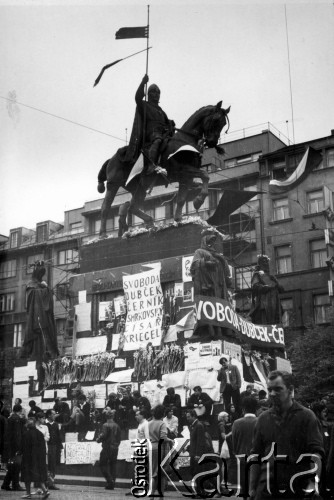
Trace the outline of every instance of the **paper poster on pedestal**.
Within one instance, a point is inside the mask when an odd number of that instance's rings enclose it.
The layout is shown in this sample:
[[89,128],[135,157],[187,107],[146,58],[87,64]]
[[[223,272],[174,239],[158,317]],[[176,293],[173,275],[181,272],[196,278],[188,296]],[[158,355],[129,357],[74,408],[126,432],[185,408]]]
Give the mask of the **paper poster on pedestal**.
[[19,398],[22,399],[29,398],[29,384],[27,383],[25,384],[14,384],[13,387],[13,399]]
[[112,300],[110,301],[100,302],[99,305],[99,321],[113,321],[115,318],[115,314],[114,310],[113,301]]
[[83,302],[75,306],[75,311],[77,318],[76,327],[76,331],[78,332],[87,331],[91,331],[91,303],[87,303]]
[[153,268],[147,271],[133,275],[123,276],[123,285],[127,307],[127,312],[124,336],[124,351],[135,350],[150,343],[154,346],[158,347],[161,343],[161,332],[164,300],[160,280],[160,276],[161,262],[152,264]]
[[102,334],[101,336],[91,337],[86,337],[77,339],[75,353],[76,356],[90,355],[95,354],[101,353],[106,351],[107,343],[107,336]]
[[223,350],[224,354],[228,354],[230,357],[235,359],[239,361],[241,361],[242,357],[241,346],[237,344],[229,342],[228,342],[224,340],[223,343]]
[[190,272],[190,268],[193,260],[194,255],[190,255],[192,256],[183,256],[182,259],[182,281],[185,282],[190,282],[192,281],[192,277]]

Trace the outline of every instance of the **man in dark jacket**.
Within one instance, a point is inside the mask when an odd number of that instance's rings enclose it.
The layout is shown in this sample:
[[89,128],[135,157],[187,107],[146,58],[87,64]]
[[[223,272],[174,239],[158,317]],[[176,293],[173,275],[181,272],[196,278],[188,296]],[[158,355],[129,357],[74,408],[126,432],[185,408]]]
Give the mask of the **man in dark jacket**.
[[[22,407],[19,405],[14,405],[12,413],[8,419],[8,423],[7,434],[5,439],[4,454],[3,461],[8,463],[8,469],[1,488],[4,490],[8,490],[23,491],[24,489],[20,487],[19,477],[21,466],[22,445],[25,428],[24,427],[24,419],[22,415]],[[12,482],[12,489],[11,485]]]
[[28,418],[34,417],[32,418],[37,418],[37,414],[43,412],[43,410],[37,406],[35,401],[34,400],[30,400],[29,403],[30,410],[28,414]]
[[211,398],[207,393],[203,392],[201,386],[195,386],[193,389],[193,393],[188,400],[187,405],[189,409],[194,409],[197,415],[197,418],[202,422],[206,421],[210,421],[210,417],[212,409],[213,404],[213,400]]
[[217,380],[221,382],[220,387],[220,392],[223,396],[224,406],[225,411],[229,410],[231,403],[231,398],[236,409],[238,416],[240,413],[240,398],[241,376],[238,367],[229,362],[225,357],[222,357],[219,362],[222,366],[218,373]]
[[169,387],[168,389],[167,387],[167,393],[165,397],[164,396],[163,405],[164,407],[169,408],[173,410],[173,414],[180,420],[181,414],[181,399],[180,395],[175,393],[175,389],[173,387]]
[[49,430],[50,439],[48,443],[48,467],[49,489],[58,490],[59,488],[55,485],[55,481],[56,467],[60,460],[60,454],[63,447],[59,427],[55,420],[56,416],[55,410],[49,409],[46,413],[46,424]]
[[[263,498],[275,500],[282,498],[283,490],[285,499],[297,498],[298,499],[305,498],[305,492],[315,491],[315,473],[319,478],[321,474],[321,462],[324,456],[324,451],[322,437],[314,413],[293,400],[294,387],[292,374],[278,370],[270,373],[268,377],[268,392],[272,405],[270,409],[261,413],[256,423],[251,453],[257,455],[263,459],[260,466],[252,465],[250,471],[250,488],[249,495],[251,499],[259,500]],[[307,498],[313,497],[309,492]]]
[[102,433],[97,440],[97,442],[102,442],[102,450],[100,456],[100,465],[101,471],[107,482],[106,489],[113,490],[115,486],[116,478],[116,469],[118,450],[121,439],[121,430],[119,426],[115,421],[115,410],[111,410],[110,407],[106,407],[104,411],[107,421],[102,428]]
[[[195,409],[187,410],[186,415],[190,433],[190,443],[187,450],[190,456],[190,468],[192,479],[199,473],[205,471],[205,464],[200,464],[198,463],[203,454],[208,453],[213,451],[211,439],[207,439],[205,428],[203,424],[199,421]],[[206,493],[201,484],[195,481],[195,485],[196,493],[201,497],[205,498]]]
[[[243,397],[242,404],[242,408],[244,413],[243,417],[234,421],[232,428],[232,443],[233,451],[236,456],[243,455],[249,456],[251,449],[254,430],[257,420],[256,414],[257,408],[257,400],[251,396]],[[246,473],[249,474],[245,464],[246,457],[244,460],[240,458],[239,466],[240,468],[240,485],[238,485],[241,489],[240,497],[241,496],[247,497],[247,491],[249,482],[246,482]]]

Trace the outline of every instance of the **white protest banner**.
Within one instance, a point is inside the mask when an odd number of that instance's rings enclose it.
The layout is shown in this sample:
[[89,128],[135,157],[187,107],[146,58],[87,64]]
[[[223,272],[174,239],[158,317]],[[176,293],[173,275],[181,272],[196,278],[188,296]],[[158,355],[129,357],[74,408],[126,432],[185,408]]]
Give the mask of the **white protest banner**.
[[144,345],[150,342],[154,346],[159,346],[161,342],[161,329],[163,313],[163,297],[160,279],[160,275],[161,263],[154,264],[154,268],[144,272],[130,276],[123,276],[123,285],[127,307],[127,315],[124,335],[125,335],[124,351],[135,350]]

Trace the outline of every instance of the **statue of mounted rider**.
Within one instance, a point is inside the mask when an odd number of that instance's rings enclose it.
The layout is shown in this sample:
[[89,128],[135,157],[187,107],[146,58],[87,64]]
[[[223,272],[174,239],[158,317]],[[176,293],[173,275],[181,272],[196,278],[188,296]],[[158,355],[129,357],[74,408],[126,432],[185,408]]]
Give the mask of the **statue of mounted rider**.
[[[129,212],[140,218],[148,225],[153,225],[153,218],[141,210],[148,190],[154,185],[165,185],[169,182],[179,182],[179,188],[176,198],[176,209],[174,215],[175,221],[180,221],[182,217],[182,209],[187,199],[187,195],[193,187],[193,179],[198,178],[202,180],[201,190],[194,200],[194,208],[198,210],[208,194],[209,175],[205,169],[201,169],[201,156],[205,147],[216,148],[219,153],[223,152],[222,148],[218,146],[221,131],[228,122],[228,115],[230,108],[223,110],[221,101],[215,106],[210,105],[199,109],[188,119],[180,129],[175,129],[174,122],[168,119],[166,114],[159,105],[160,93],[159,87],[153,83],[148,89],[148,99],[144,100],[145,93],[144,89],[149,78],[145,75],[137,90],[135,98],[137,106],[129,145],[119,149],[113,157],[104,163],[98,174],[98,192],[105,192],[104,182],[107,181],[107,189],[101,212],[101,224],[100,237],[104,237],[106,233],[106,223],[111,205],[119,188],[123,187],[132,194],[129,208]],[[141,174],[134,177],[131,172],[136,163],[140,161],[141,152],[143,156],[143,168]]]
[[[153,226],[154,219],[142,210],[145,197],[155,186],[166,185],[171,182],[178,182],[179,186],[176,198],[175,221],[180,221],[182,217],[182,210],[190,191],[194,188],[194,178],[202,180],[193,203],[196,210],[200,208],[208,194],[209,175],[207,171],[201,168],[201,156],[204,148],[216,148],[219,153],[223,153],[223,149],[218,144],[221,132],[228,121],[229,109],[222,109],[222,100],[216,105],[205,106],[193,113],[180,129],[176,129],[173,121],[168,119],[166,114],[159,105],[160,95],[160,88],[155,84],[149,85],[146,98],[146,89],[148,81],[148,42],[149,24],[145,27],[121,28],[116,34],[116,39],[129,38],[147,38],[147,50],[146,73],[141,82],[135,95],[136,111],[129,145],[118,149],[115,155],[103,164],[98,175],[98,190],[101,194],[106,191],[101,210],[101,222],[100,237],[106,237],[106,224],[112,204],[119,188],[123,187],[132,195],[129,207],[123,207],[130,213],[142,219],[149,226]],[[104,67],[95,82],[96,86],[106,69],[122,60],[120,59]],[[106,180],[107,189],[103,186]],[[126,226],[126,219],[122,225]]]

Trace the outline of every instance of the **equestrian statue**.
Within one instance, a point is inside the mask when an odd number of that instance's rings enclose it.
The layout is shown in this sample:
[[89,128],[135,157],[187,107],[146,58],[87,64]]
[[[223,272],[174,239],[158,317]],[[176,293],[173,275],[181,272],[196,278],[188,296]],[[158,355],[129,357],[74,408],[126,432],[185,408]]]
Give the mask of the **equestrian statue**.
[[137,105],[133,127],[128,146],[120,148],[113,157],[107,160],[100,169],[98,176],[98,191],[103,194],[106,180],[107,187],[101,211],[101,219],[100,238],[106,237],[106,222],[114,199],[120,187],[124,188],[132,195],[128,212],[140,218],[149,226],[153,226],[154,219],[142,210],[146,195],[151,192],[154,186],[165,185],[172,182],[178,182],[179,186],[176,198],[176,209],[174,215],[174,221],[180,221],[182,217],[182,210],[190,191],[194,188],[194,178],[201,179],[200,189],[193,202],[196,211],[200,208],[208,194],[209,175],[206,169],[201,168],[201,158],[204,148],[215,148],[220,155],[225,151],[218,144],[221,132],[228,122],[228,115],[230,108],[222,109],[222,100],[215,105],[205,106],[196,111],[184,124],[180,129],[176,129],[173,121],[168,119],[166,114],[159,105],[160,95],[160,88],[153,83],[148,89],[148,98],[144,100],[145,93],[144,89],[149,77],[145,75],[136,93],[135,99]]

